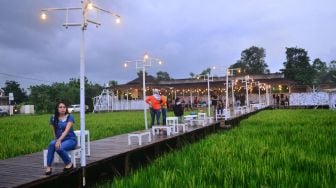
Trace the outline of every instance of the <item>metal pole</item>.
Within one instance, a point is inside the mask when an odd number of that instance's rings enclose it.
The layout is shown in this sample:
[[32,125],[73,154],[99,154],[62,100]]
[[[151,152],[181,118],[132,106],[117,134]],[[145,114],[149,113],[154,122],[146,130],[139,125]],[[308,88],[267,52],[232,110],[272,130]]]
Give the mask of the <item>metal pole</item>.
[[193,103],[192,90],[190,90],[190,105],[192,106],[190,106],[192,109]]
[[85,151],[86,153],[85,142],[85,75],[85,30],[86,14],[85,3],[83,3],[83,19],[81,43],[80,52],[80,125],[81,141],[80,139],[81,145],[81,156],[80,154],[81,162],[81,166],[84,167],[86,166],[86,157]]
[[234,92],[234,84],[233,80],[231,80],[231,84],[232,94],[232,107],[234,108],[235,103]]
[[260,91],[260,83],[258,81],[258,89],[259,99],[258,97],[259,101],[259,106],[261,104],[261,100]]
[[146,96],[145,81],[145,60],[144,60],[142,68],[144,69],[142,69],[143,71],[143,92],[144,108],[144,114],[145,128],[148,129],[147,117],[146,108],[146,104],[147,106],[146,101]]
[[229,111],[228,110],[228,73],[229,69],[226,69],[226,101],[225,112]]
[[245,83],[246,93],[246,104],[247,108],[249,108],[249,104],[248,93],[248,78],[246,75],[245,79]]
[[126,105],[127,105],[126,109],[129,110],[129,100],[128,95],[129,91],[127,90],[125,91],[127,92],[126,99]]
[[266,84],[266,103],[268,107],[270,105],[269,96],[269,86],[270,85]]
[[211,115],[210,104],[210,91],[209,76],[210,76],[208,72],[207,76],[208,78],[207,79],[208,93],[208,117],[212,116]]

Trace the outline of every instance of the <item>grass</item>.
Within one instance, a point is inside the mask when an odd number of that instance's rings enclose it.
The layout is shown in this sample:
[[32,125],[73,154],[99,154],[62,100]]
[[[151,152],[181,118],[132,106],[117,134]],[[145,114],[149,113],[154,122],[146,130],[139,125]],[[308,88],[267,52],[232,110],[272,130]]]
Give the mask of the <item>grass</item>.
[[148,167],[132,173],[129,177],[116,179],[96,186],[101,187],[223,187],[336,187],[336,136],[336,117],[335,112],[327,110],[270,110],[261,112],[241,122],[239,126],[231,130],[212,135],[202,141],[185,147],[177,152],[173,152],[158,159]]
[[[20,115],[9,117],[0,117],[0,134],[1,132],[0,141],[0,159],[4,159],[17,156],[31,153],[41,151],[46,148],[52,137],[52,133],[49,124],[50,115],[32,115],[28,116]],[[86,114],[86,129],[90,130],[91,140],[96,140],[137,130],[144,129],[143,116],[143,111],[134,111],[132,112],[114,112],[108,113]],[[80,129],[80,124],[79,113],[74,113],[75,119],[74,129],[76,130]]]

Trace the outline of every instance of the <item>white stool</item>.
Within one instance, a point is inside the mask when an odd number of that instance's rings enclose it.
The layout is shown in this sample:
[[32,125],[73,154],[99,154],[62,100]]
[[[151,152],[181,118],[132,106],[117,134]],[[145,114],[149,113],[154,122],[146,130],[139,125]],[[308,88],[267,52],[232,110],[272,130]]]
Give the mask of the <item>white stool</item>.
[[179,131],[179,127],[182,127],[182,131],[183,133],[186,132],[186,124],[184,123],[179,123],[181,124],[177,124],[176,129],[177,127],[177,133]]
[[147,132],[143,132],[129,133],[128,136],[128,145],[131,145],[131,137],[135,137],[138,138],[139,144],[140,145],[142,145],[142,136],[148,136],[148,142],[151,142],[151,138],[150,131],[145,131]]
[[[80,146],[81,142],[80,135],[80,130],[79,130],[74,131],[74,132],[77,138],[77,145],[75,149],[68,151],[69,156],[71,159],[72,164],[76,167],[76,158],[80,158]],[[90,135],[89,130],[85,130],[86,142],[88,147],[87,148],[86,156],[90,156]],[[47,150],[43,150],[43,159],[44,167],[48,166],[47,165],[47,156],[48,150],[46,149]],[[60,159],[59,155],[56,154],[56,151],[54,154],[54,162],[56,163],[60,162]]]
[[158,129],[159,132],[161,129],[166,129],[167,135],[168,136],[170,136],[171,133],[175,127],[174,126],[170,126],[166,125],[167,126],[161,125],[163,126],[158,125],[160,126],[152,126],[152,134],[155,135],[155,133]]
[[[67,152],[71,160],[71,162],[75,168],[76,166],[76,158],[80,158],[80,147],[77,145],[75,149],[68,151]],[[48,150],[46,149],[44,150],[43,151],[43,159],[44,167],[47,167],[47,158]],[[58,154],[55,151],[54,156],[54,161],[55,163],[59,163],[60,162],[60,158]]]
[[[91,155],[90,144],[90,134],[89,130],[85,130],[85,142],[87,147],[85,148],[87,148],[86,152],[86,156],[90,156]],[[74,131],[78,139],[78,135],[80,138],[80,130],[75,130],[77,131]],[[79,139],[78,140],[79,142]],[[80,143],[79,144],[80,146]]]
[[173,133],[178,133],[178,126],[177,128],[178,122],[178,117],[167,117],[166,120],[166,126],[171,126],[172,128],[172,133],[175,134]]

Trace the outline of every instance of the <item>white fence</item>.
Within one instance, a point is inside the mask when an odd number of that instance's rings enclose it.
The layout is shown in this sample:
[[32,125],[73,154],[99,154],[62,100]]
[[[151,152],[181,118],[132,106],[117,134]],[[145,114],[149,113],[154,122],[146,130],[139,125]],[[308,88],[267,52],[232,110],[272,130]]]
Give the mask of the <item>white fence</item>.
[[290,100],[289,105],[292,106],[308,106],[315,105],[313,106],[325,105],[329,105],[329,94],[326,92],[311,92],[309,93],[291,93],[289,98]]
[[106,111],[113,111],[132,110],[140,110],[144,109],[144,105],[147,109],[149,105],[144,104],[144,100],[129,100],[125,99],[121,100],[118,100],[118,97],[114,96],[114,94],[111,90],[104,89],[100,95],[93,98],[93,103],[94,108],[93,112]]
[[[93,102],[94,109],[93,112],[106,111],[111,111],[134,110],[143,110],[144,106],[148,109],[148,104],[145,104],[143,100],[128,100],[126,99],[118,100],[118,96],[117,98],[111,90],[104,89],[101,94],[101,95],[94,97]],[[322,92],[298,93],[293,93],[289,94],[289,106],[315,106],[328,105],[332,109],[336,109],[336,92],[328,92],[320,91]],[[269,105],[273,103],[274,99],[272,100],[270,95],[264,95],[266,94],[260,96],[260,102]],[[255,94],[250,94],[249,99],[250,103],[254,103],[259,102],[259,95]],[[233,104],[231,97],[229,97],[229,103]],[[182,97],[184,99],[189,99],[188,96]],[[198,96],[201,98],[203,96]]]

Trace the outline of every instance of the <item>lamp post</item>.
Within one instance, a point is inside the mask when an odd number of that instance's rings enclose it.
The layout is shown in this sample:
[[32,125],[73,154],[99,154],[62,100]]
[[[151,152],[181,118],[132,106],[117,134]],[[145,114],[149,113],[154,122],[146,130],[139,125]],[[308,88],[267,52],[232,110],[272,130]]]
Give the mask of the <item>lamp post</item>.
[[143,88],[143,92],[144,110],[144,118],[145,128],[148,129],[147,115],[146,108],[147,110],[146,97],[146,92],[145,75],[146,67],[148,67],[152,66],[153,63],[158,63],[160,66],[162,63],[162,61],[161,60],[157,58],[153,58],[151,57],[146,53],[145,53],[142,60],[139,60],[125,61],[124,66],[126,69],[128,66],[128,64],[132,63],[136,63],[136,69],[141,69],[142,71],[142,79],[143,85],[142,83]]
[[246,104],[245,104],[247,108],[249,107],[249,103],[248,90],[248,81],[249,83],[248,79],[249,81],[249,77],[247,74],[247,77],[246,75],[244,79],[246,80],[244,80],[245,84],[246,97],[245,102],[246,100]]
[[[210,73],[205,74],[207,75],[198,75],[197,78],[198,80],[200,77],[204,77],[204,79],[207,79],[207,86],[208,90],[207,88],[208,92],[207,91],[208,99],[208,114],[209,118],[211,116],[210,103]],[[213,76],[211,80],[212,82],[213,80]]]
[[[46,12],[53,11],[66,11],[66,22],[62,25],[67,28],[73,26],[77,26],[81,27],[81,31],[80,56],[80,118],[81,148],[81,165],[82,167],[86,166],[86,161],[85,154],[86,150],[85,143],[85,32],[84,32],[87,28],[87,24],[91,23],[97,26],[97,27],[101,25],[97,20],[93,20],[89,18],[88,14],[89,10],[94,9],[98,11],[104,12],[113,16],[116,17],[116,22],[120,24],[120,16],[117,14],[101,8],[95,5],[89,0],[82,0],[82,7],[57,8],[50,8],[42,9],[41,19],[45,20],[47,17]],[[69,11],[76,11],[74,10],[82,11],[82,19],[80,23],[68,23],[68,15]],[[85,177],[83,177],[83,184],[85,187]]]
[[[227,114],[228,106],[228,77],[229,75],[232,76],[234,75],[234,71],[237,71],[239,74],[241,70],[240,68],[227,68],[226,71],[226,102],[225,111]],[[234,104],[234,101],[231,102]],[[232,80],[231,83],[232,85]],[[233,89],[233,84],[232,87]]]

